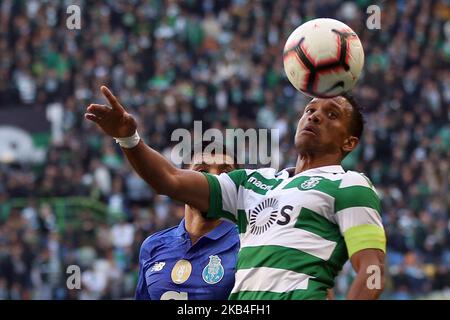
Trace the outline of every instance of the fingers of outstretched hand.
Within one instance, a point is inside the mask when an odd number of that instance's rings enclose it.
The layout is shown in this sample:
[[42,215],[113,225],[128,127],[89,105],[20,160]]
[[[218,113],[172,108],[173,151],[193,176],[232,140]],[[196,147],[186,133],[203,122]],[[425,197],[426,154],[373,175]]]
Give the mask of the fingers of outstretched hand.
[[118,111],[124,112],[124,110],[117,98],[116,98],[106,86],[101,86],[101,90],[103,94],[110,104],[111,104],[112,108]]
[[85,113],[85,118],[98,124],[100,121],[100,119],[96,116],[90,113]]
[[87,112],[101,118],[105,116],[107,113],[111,111],[111,110],[112,109],[105,105],[93,104],[92,104],[87,107]]

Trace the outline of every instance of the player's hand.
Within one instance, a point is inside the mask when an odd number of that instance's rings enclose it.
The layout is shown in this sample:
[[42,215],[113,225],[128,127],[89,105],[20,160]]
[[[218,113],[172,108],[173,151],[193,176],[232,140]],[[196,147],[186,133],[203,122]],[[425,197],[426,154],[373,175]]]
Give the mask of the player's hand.
[[94,122],[107,134],[113,137],[119,138],[132,136],[135,132],[137,128],[136,120],[128,113],[125,110],[118,100],[106,86],[101,86],[101,91],[106,98],[110,106],[97,104],[91,104],[87,107],[87,111],[85,114],[85,118]]

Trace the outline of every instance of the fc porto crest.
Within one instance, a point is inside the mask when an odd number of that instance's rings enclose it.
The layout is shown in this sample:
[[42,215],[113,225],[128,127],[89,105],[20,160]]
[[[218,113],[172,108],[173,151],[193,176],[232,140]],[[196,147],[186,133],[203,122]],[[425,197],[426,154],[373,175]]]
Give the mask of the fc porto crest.
[[318,183],[319,185],[320,180],[322,180],[322,177],[312,177],[302,183],[300,186],[301,189],[305,190],[314,188]]
[[204,268],[202,273],[202,277],[205,282],[209,284],[215,284],[217,283],[223,278],[224,274],[224,269],[222,265],[221,264],[221,259],[216,255],[213,255],[209,256],[209,261],[208,265]]

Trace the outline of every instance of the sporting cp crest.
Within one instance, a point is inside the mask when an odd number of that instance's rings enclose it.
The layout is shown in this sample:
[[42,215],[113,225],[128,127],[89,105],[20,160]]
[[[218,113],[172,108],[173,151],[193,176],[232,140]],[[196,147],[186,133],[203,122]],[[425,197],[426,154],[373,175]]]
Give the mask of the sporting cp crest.
[[202,273],[202,277],[205,282],[209,284],[215,284],[217,283],[223,278],[224,274],[224,269],[222,265],[221,264],[221,259],[216,255],[212,255],[208,257],[210,258],[208,265],[204,268]]
[[321,177],[312,177],[302,183],[300,186],[300,188],[305,190],[307,189],[311,189],[315,187],[322,179]]

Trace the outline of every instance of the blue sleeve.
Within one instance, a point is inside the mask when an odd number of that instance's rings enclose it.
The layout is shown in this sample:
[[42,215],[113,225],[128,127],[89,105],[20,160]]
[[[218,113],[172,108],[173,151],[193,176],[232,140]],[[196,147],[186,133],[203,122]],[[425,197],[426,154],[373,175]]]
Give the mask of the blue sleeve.
[[144,267],[144,263],[145,261],[143,257],[144,253],[144,246],[142,246],[140,251],[139,262],[139,274],[138,281],[135,293],[135,299],[138,300],[151,300],[150,296],[148,292],[147,283],[146,284],[145,273],[146,271]]

